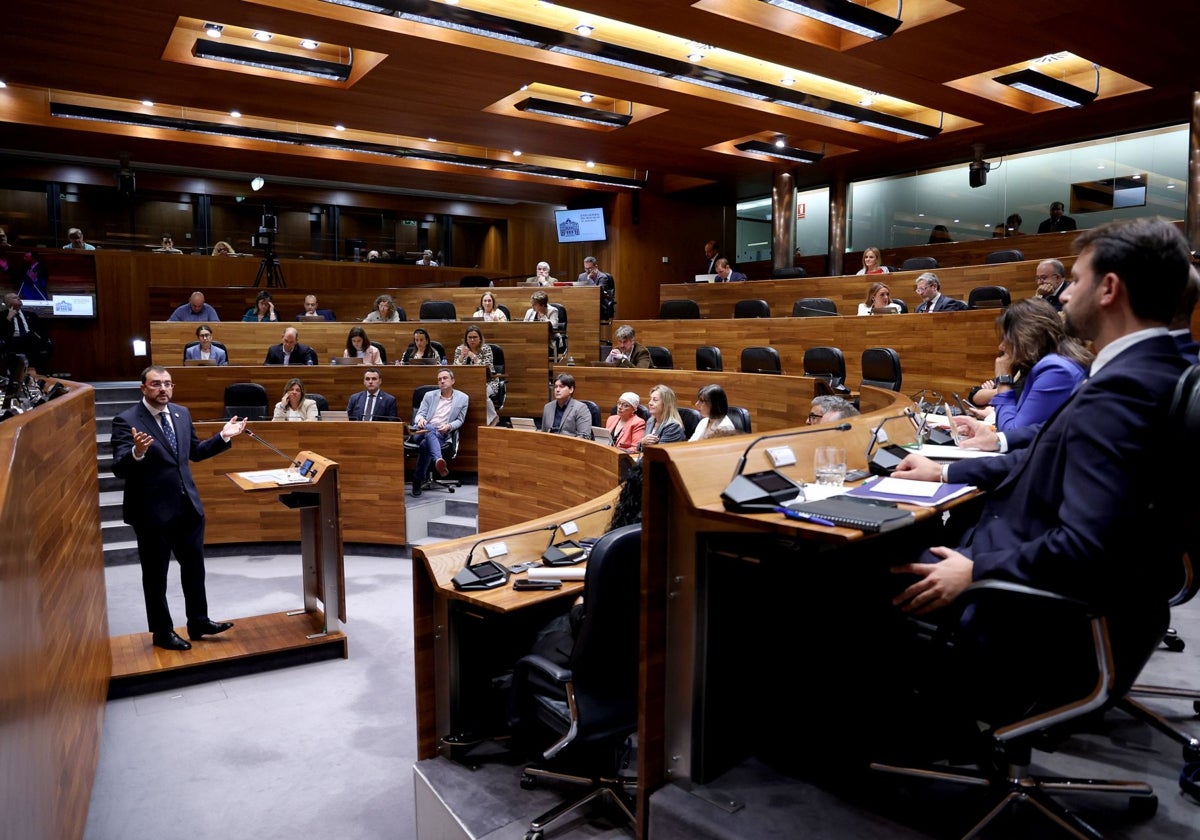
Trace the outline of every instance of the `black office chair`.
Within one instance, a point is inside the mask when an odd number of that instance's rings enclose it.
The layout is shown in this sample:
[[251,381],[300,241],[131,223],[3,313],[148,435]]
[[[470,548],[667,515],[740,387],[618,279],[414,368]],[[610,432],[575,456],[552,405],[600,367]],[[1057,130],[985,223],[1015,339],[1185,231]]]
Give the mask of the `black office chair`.
[[491,281],[489,277],[478,275],[469,275],[460,277],[459,286],[463,288],[481,288],[491,286]]
[[[450,493],[454,493],[456,488],[462,486],[461,480],[439,476],[435,469],[431,468],[422,485],[423,490],[439,487],[446,490]],[[446,438],[442,446],[442,458],[450,464],[457,455],[459,444],[459,430],[453,430]],[[411,421],[415,423],[416,416],[427,393],[438,389],[438,385],[422,385],[413,390]],[[404,444],[405,454],[414,458],[418,455],[421,435],[409,435]],[[420,478],[414,475],[414,481]]]
[[381,362],[386,365],[388,361],[386,349],[382,342],[370,340],[370,344],[377,349],[380,355]]
[[697,346],[695,357],[697,371],[723,371],[723,363],[721,351],[719,347],[708,345]]
[[919,257],[911,257],[904,260],[899,269],[903,271],[914,270],[930,270],[938,268],[938,262],[935,257],[925,256]]
[[511,312],[507,306],[502,304],[496,304],[497,309],[504,313],[506,320],[511,322],[512,320]]
[[861,385],[883,388],[894,391],[900,391],[902,384],[902,375],[900,359],[898,354],[893,348],[869,348],[863,351],[861,359],[862,379]]
[[903,314],[908,313],[909,311],[907,304],[902,300],[895,298],[891,298],[891,302],[898,305],[900,313]]
[[836,303],[831,298],[800,298],[793,303],[792,317],[819,317],[838,314]]
[[733,312],[733,318],[767,318],[771,317],[770,307],[767,301],[759,299],[738,300],[735,304]]
[[835,392],[844,389],[846,376],[846,367],[843,353],[839,348],[818,346],[809,348],[805,352],[803,358],[804,375],[819,378],[828,383]]
[[[588,786],[585,795],[577,800],[570,799],[534,819],[525,838],[541,840],[548,825],[600,798],[612,802],[631,823],[634,819],[636,782],[625,746],[637,729],[638,707],[639,623],[641,525],[630,525],[608,532],[595,542],[587,563],[584,588],[585,608],[566,666],[534,653],[518,660],[514,670],[512,727],[520,743],[539,752],[542,762],[526,767],[520,786],[530,790],[543,778]],[[557,739],[545,747],[547,734]]]
[[493,366],[495,373],[495,378],[499,383],[495,394],[492,395],[493,406],[498,414],[506,401],[506,379],[505,358],[503,349],[500,345],[488,343],[488,346],[491,350],[493,358]]
[[688,407],[679,407],[678,412],[682,421],[685,435],[685,439],[690,439],[702,418],[698,410]]
[[224,397],[225,419],[235,416],[251,420],[265,420],[271,417],[270,405],[265,388],[260,384],[248,382],[228,384],[224,390]]
[[600,294],[600,321],[610,323],[615,317],[616,302],[615,297],[615,281],[612,275],[606,274],[601,277],[599,282]]
[[[187,352],[190,348],[200,345],[198,340],[197,340],[186,343],[184,348],[183,357],[186,362]],[[220,349],[226,352],[226,359],[228,364],[228,352],[226,347],[222,342],[215,341],[211,341],[211,345]]]
[[600,409],[597,403],[593,401],[584,399],[585,400],[578,400],[585,405],[589,410],[591,417],[592,426],[602,426]]
[[1009,306],[1011,301],[1009,292],[1005,287],[996,285],[973,287],[969,293],[967,306],[971,309],[994,308],[1005,308]]
[[792,267],[788,268],[778,268],[772,270],[772,279],[790,279],[806,277],[807,273],[805,269],[800,267]]
[[404,322],[408,321],[406,312],[401,306],[397,305],[395,306],[399,321]]
[[568,357],[569,342],[567,333],[568,325],[568,314],[564,305],[552,302],[547,305],[554,307],[558,312],[558,327],[552,331],[552,340],[554,344],[556,355],[556,360],[560,361]]
[[698,303],[690,298],[680,300],[667,300],[660,303],[659,319],[667,320],[684,319],[699,319],[701,315]]
[[316,403],[318,411],[318,419],[320,419],[321,414],[329,410],[329,405],[327,400],[322,394],[309,392],[305,395]]
[[455,305],[452,301],[440,300],[426,300],[421,303],[418,316],[421,321],[439,320],[446,321],[456,321],[457,317]]
[[752,431],[751,424],[751,416],[749,412],[745,407],[730,405],[727,413],[738,432],[747,434]]
[[[444,345],[437,341],[430,339],[429,344],[437,354],[440,364],[444,359],[447,363],[452,360],[447,357]],[[402,359],[410,357],[410,353],[415,351],[415,342],[410,342],[402,355]]]
[[647,349],[650,355],[653,367],[657,369],[674,369],[672,352],[667,347],[650,345]]
[[1006,249],[989,253],[985,258],[984,264],[994,264],[1019,261],[1023,261],[1025,258],[1022,252],[1017,249]]
[[740,358],[740,371],[748,373],[777,374],[783,374],[780,357],[777,350],[769,346],[750,346],[742,350]]

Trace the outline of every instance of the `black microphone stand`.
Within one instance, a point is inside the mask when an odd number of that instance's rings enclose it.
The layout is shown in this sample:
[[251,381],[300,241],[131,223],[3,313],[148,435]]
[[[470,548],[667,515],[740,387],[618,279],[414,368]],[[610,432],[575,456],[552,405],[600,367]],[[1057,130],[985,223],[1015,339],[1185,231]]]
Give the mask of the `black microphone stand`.
[[[299,467],[300,463],[284,453],[247,427],[244,432],[248,437],[256,441],[289,462],[292,467]],[[306,477],[315,474],[315,468],[306,473]]]
[[473,552],[481,545],[487,542],[547,530],[557,530],[559,524],[553,524],[534,527],[501,535],[485,537],[475,542],[470,548],[463,568],[452,579],[452,583],[458,591],[477,591],[497,588],[507,583],[511,573],[507,567],[490,559],[472,565]]

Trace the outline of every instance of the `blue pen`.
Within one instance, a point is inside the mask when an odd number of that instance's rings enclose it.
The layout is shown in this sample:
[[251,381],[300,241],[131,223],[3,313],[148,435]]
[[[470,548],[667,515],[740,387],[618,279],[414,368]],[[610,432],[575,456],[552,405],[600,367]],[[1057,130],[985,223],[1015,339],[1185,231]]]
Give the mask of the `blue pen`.
[[781,507],[775,507],[775,511],[790,519],[802,521],[812,524],[831,527],[835,527],[836,523],[815,515],[780,506]]

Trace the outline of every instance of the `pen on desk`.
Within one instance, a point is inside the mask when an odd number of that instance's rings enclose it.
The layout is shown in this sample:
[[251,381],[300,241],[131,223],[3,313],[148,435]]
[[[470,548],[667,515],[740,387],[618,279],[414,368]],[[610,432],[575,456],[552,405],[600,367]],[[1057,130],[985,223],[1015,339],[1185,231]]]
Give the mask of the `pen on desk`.
[[775,508],[775,511],[782,514],[787,518],[806,522],[812,524],[831,527],[835,527],[836,523],[815,515],[780,506]]

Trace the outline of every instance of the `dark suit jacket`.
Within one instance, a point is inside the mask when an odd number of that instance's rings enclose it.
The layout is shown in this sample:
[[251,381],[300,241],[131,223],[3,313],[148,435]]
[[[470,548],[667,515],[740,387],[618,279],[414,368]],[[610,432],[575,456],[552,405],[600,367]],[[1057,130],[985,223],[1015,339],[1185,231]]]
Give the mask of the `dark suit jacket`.
[[9,352],[29,353],[44,350],[45,336],[39,316],[22,307],[21,312],[24,317],[28,330],[25,336],[18,338],[15,334],[15,322],[8,319],[8,311],[6,308],[0,315],[0,341],[4,342]]
[[[232,446],[217,434],[202,442],[196,437],[189,409],[172,403],[169,408],[179,451],[171,452],[159,423],[141,401],[112,420],[113,473],[125,482],[123,502],[124,521],[136,528],[144,526],[164,527],[185,513],[192,512],[203,517],[204,510],[191,473],[189,461],[200,461],[223,452]],[[155,439],[140,462],[133,458],[133,428],[152,434]]]
[[[291,353],[290,365],[315,365],[317,361],[315,352],[309,347],[298,342]],[[272,365],[282,365],[284,361],[284,353],[282,344],[270,346],[263,364]]]
[[[937,312],[946,311],[961,311],[969,308],[966,302],[948,297],[944,293],[939,295],[931,311]],[[928,305],[925,301],[915,309],[917,313],[925,313],[928,309]]]
[[1065,215],[1058,218],[1057,223],[1051,216],[1041,222],[1038,228],[1037,233],[1061,232],[1077,230],[1077,222],[1071,217]]
[[1182,357],[1190,364],[1195,364],[1200,354],[1200,343],[1194,338],[1189,330],[1182,330],[1178,332],[1172,331],[1172,336]]
[[[376,396],[376,402],[373,417],[377,419],[381,417],[387,417],[393,419],[398,419],[398,408],[396,398],[381,389]],[[347,414],[349,420],[361,421],[367,402],[368,394],[365,389],[352,395],[347,403]]]
[[1061,312],[1063,308],[1063,304],[1060,298],[1060,294],[1066,287],[1066,282],[1064,281],[1053,293],[1043,298],[1042,299],[1051,304],[1056,310]]

